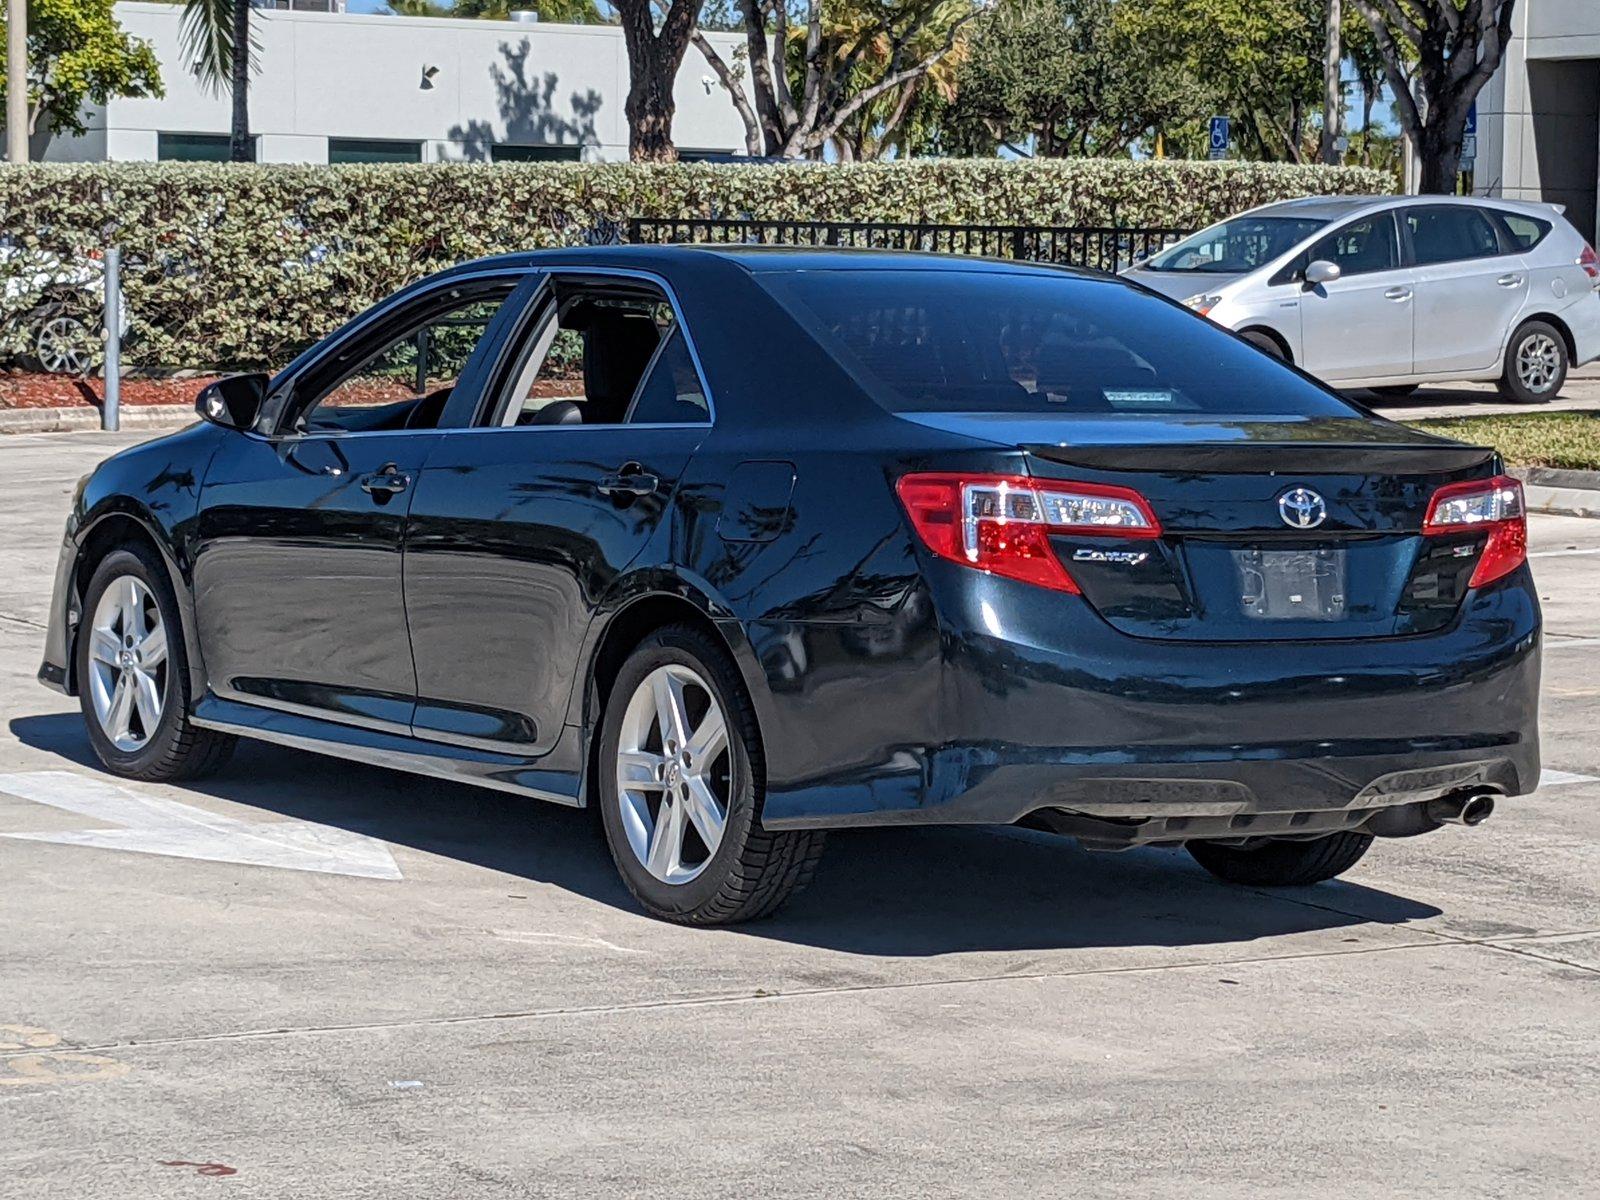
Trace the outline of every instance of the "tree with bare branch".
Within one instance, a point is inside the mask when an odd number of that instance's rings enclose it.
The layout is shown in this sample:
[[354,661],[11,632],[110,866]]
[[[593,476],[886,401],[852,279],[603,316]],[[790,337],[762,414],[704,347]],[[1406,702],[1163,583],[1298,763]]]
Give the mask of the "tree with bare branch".
[[[702,36],[695,36],[695,43],[731,98],[746,127],[748,152],[786,158],[816,158],[863,110],[888,94],[918,83],[955,48],[964,29],[985,10],[982,4],[953,0],[851,0],[849,14],[831,13],[825,22],[822,0],[807,0],[791,12],[788,0],[737,0],[747,38],[743,56],[731,64]],[[744,92],[744,73],[748,71],[751,96]]]
[[1416,147],[1420,163],[1420,192],[1450,194],[1455,190],[1467,117],[1474,100],[1498,68],[1509,40],[1515,0],[1353,0],[1373,32],[1402,128]]

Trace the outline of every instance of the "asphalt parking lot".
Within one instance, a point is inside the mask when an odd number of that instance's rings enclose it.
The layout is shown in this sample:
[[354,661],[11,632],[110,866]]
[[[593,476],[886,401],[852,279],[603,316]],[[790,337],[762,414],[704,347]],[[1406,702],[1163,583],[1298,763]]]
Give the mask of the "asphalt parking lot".
[[814,886],[779,919],[734,930],[694,931],[654,923],[635,912],[585,814],[281,749],[245,746],[223,775],[191,788],[120,784],[94,769],[74,703],[35,684],[52,567],[73,481],[101,456],[144,435],[52,434],[0,441],[0,1196],[34,1197],[721,1196],[1578,1196],[1600,1191],[1600,674],[1600,521],[1534,517],[1531,548],[1547,621],[1543,723],[1547,782],[1536,795],[1505,803],[1485,827],[1379,844],[1344,882],[1272,894],[1218,885],[1178,852],[1094,855],[1045,836],[989,828],[835,836]]

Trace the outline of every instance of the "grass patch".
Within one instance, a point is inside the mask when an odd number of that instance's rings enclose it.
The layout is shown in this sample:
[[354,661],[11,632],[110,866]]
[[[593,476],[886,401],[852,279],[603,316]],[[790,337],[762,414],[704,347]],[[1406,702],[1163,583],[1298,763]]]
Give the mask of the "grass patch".
[[1535,466],[1582,470],[1600,470],[1600,411],[1537,413],[1418,420],[1404,422],[1426,432],[1478,445],[1492,446],[1502,454],[1508,466],[1530,467]]

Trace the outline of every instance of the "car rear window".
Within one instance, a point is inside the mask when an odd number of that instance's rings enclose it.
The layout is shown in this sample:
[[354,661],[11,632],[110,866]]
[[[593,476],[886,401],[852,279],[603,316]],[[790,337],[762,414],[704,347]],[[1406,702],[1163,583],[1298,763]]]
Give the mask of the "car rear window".
[[760,281],[869,392],[890,411],[1082,414],[1163,413],[1294,416],[1351,416],[1360,410],[1209,322],[1130,285],[1067,275],[951,270],[844,270],[761,272]]

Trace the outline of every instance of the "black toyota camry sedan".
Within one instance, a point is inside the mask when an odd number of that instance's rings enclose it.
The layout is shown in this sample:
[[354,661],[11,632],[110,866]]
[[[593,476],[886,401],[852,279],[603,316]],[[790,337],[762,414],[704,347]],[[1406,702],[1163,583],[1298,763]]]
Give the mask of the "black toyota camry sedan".
[[865,252],[657,247],[532,252],[468,263],[398,292],[273,375],[233,376],[200,393],[201,424],[113,456],[80,484],[62,548],[41,680],[80,698],[89,740],[107,769],[139,780],[187,779],[219,767],[241,735],[599,810],[616,866],[643,907],[669,920],[710,925],[769,914],[811,877],[830,827],[1017,822],[1073,836],[1094,849],[1181,845],[1216,876],[1253,885],[1303,885],[1336,876],[1383,838],[1472,823],[1536,783],[1540,615],[1527,564],[1522,492],[1493,454],[1383,421],[1177,305],[1122,282],[1043,266]]

